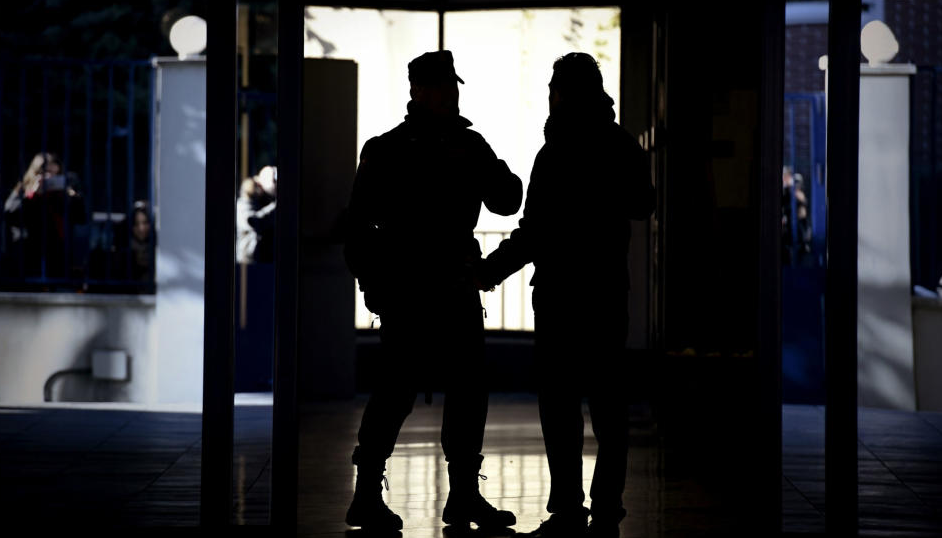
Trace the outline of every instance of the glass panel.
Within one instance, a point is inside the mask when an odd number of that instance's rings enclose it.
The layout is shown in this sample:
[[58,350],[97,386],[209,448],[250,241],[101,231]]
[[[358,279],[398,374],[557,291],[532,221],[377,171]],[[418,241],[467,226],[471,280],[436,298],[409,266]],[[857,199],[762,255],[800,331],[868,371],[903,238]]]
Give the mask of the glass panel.
[[[593,8],[589,9],[549,9],[485,11],[445,13],[445,48],[454,52],[456,69],[466,83],[460,87],[462,113],[486,139],[494,150],[527,185],[534,157],[543,144],[543,125],[548,113],[548,86],[554,60],[569,52],[578,51],[592,54],[599,62],[606,90],[615,101],[615,112],[619,112],[620,90],[620,53],[621,47],[620,8]],[[533,319],[529,283],[532,273],[532,265],[506,279],[494,292],[482,294],[487,316],[484,323],[488,329],[533,330]],[[496,248],[503,236],[515,227],[522,212],[505,218],[483,210],[476,230],[485,255]]]
[[422,53],[437,49],[438,35],[437,13],[423,12],[317,7],[306,7],[304,58],[352,59],[358,63],[358,132],[357,145],[360,149],[369,138],[382,134],[401,122],[406,113],[405,106],[409,100],[408,63]]
[[271,487],[271,458],[275,317],[275,248],[277,193],[277,32],[278,2],[239,2],[237,16],[237,90],[238,94],[236,214],[234,335],[234,357],[233,464],[232,475],[233,503],[230,523],[236,525],[263,525],[269,523]]
[[825,74],[819,67],[820,59],[828,52],[828,31],[826,12],[818,21],[799,25],[788,19],[785,35],[785,74],[783,111],[781,260],[782,264],[782,369],[783,532],[823,531],[825,395],[824,370],[824,309],[826,196],[824,179],[826,139]]
[[0,475],[0,498],[5,511],[33,524],[81,527],[195,526],[199,522],[204,262],[203,231],[205,160],[205,57],[178,59],[166,32],[185,15],[206,15],[204,2],[196,0],[169,11],[166,1],[138,11],[123,6],[68,3],[5,4],[0,63],[0,216]]
[[[408,63],[420,54],[438,49],[438,14],[431,12],[419,12],[319,7],[307,7],[305,13],[304,57],[312,58],[352,59],[358,63],[357,148],[361,149],[369,138],[382,134],[399,124],[406,113],[406,105],[409,100]],[[358,289],[355,316],[357,328],[371,328],[374,316],[366,309],[362,293]]]
[[[921,4],[906,5],[890,2],[861,14],[861,50],[868,63],[860,67],[859,108],[857,298],[858,508],[861,534],[874,528],[891,529],[898,534],[911,527],[938,534],[942,524],[934,515],[939,507],[942,432],[939,412],[942,408],[942,362],[940,356],[942,317],[942,252],[939,234],[942,229],[939,206],[942,201],[942,128],[942,86],[938,85],[942,67],[942,51],[938,45],[926,43],[917,29],[937,28],[942,22],[940,11]],[[839,95],[829,88],[832,104]]]
[[93,60],[85,57],[68,60],[45,58],[6,58],[0,62],[0,106],[4,115],[0,127],[0,173],[0,192],[5,206],[0,215],[0,290],[18,292],[70,292],[141,294],[154,294],[154,167],[151,163],[155,113],[153,106],[156,68],[148,59]]

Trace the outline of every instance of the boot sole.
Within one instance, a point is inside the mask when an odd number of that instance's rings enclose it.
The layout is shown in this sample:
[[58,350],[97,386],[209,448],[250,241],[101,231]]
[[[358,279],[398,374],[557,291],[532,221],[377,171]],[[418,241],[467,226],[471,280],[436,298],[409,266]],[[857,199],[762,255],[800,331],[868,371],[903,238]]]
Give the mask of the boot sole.
[[358,527],[365,531],[377,533],[388,532],[394,532],[402,530],[403,526],[402,522],[394,522],[389,525],[382,525],[368,519],[352,518],[348,516],[345,520],[346,524],[353,527]]
[[478,520],[465,518],[459,518],[455,516],[444,516],[443,514],[442,520],[445,524],[460,527],[469,526],[472,522],[482,529],[501,529],[516,525],[516,518],[512,514],[507,523],[499,522],[501,523],[487,521],[479,522]]
[[362,522],[352,521],[347,520],[346,524],[352,527],[359,527],[362,531],[370,533],[392,533],[401,531],[403,527],[400,525],[384,526],[378,525],[362,524]]

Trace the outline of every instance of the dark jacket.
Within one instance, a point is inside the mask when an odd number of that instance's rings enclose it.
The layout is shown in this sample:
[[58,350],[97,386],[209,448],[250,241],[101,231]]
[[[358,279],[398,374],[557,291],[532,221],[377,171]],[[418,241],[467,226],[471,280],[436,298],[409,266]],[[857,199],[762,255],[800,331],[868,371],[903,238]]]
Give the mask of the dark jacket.
[[[481,265],[480,275],[483,285],[495,285],[530,262],[534,262],[534,310],[566,297],[567,307],[594,300],[612,300],[614,293],[627,292],[629,285],[628,255],[631,233],[630,219],[643,220],[653,214],[655,194],[650,178],[648,157],[633,138],[615,122],[611,107],[593,114],[582,111],[552,115],[545,125],[545,144],[537,154],[532,171],[523,217],[518,226]],[[537,289],[540,296],[540,307],[536,300]]]
[[461,117],[442,125],[410,106],[410,113],[401,124],[390,131],[367,141],[363,148],[345,220],[345,257],[351,272],[358,278],[370,311],[380,314],[390,305],[400,304],[408,294],[440,295],[457,286],[471,286],[470,265],[480,258],[480,248],[473,234],[483,202],[490,211],[502,215],[512,215],[519,209],[522,197],[522,183],[494,153],[481,135],[468,128],[472,123]]
[[[86,223],[85,202],[78,192],[80,179],[73,173],[66,173],[65,184],[69,190],[39,190],[31,196],[25,196],[21,189],[13,189],[4,203],[4,222],[10,242],[9,253],[18,257],[22,251],[24,276],[37,276],[41,274],[43,261],[45,261],[45,275],[51,277],[70,276],[72,260],[66,260],[66,247],[74,225]],[[3,261],[9,263],[15,261],[11,258]]]

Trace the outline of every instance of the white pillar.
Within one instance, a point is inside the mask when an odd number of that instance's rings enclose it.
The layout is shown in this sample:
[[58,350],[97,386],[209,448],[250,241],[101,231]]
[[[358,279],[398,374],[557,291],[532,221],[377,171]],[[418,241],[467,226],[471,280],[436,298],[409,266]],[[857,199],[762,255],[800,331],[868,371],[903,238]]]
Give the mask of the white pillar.
[[[156,61],[154,160],[155,164],[156,266],[157,359],[149,375],[155,382],[155,403],[202,403],[205,227],[206,107],[206,63],[204,58],[182,60],[161,58]],[[235,203],[235,200],[219,200],[220,203]]]
[[914,368],[909,228],[909,159],[910,77],[917,71],[912,64],[895,64],[876,67],[861,65],[860,94],[858,257],[858,400],[859,406],[911,410],[916,408]]

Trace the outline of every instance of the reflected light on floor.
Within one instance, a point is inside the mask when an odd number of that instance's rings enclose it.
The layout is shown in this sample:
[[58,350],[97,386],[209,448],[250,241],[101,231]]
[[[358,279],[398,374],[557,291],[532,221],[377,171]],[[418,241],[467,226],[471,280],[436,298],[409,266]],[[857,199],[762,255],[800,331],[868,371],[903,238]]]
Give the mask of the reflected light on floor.
[[[449,490],[446,462],[438,444],[429,442],[401,444],[396,447],[397,453],[387,462],[387,477],[390,489],[383,491],[384,501],[406,521],[439,518]],[[542,513],[549,495],[550,477],[546,455],[503,453],[487,454],[480,473],[488,478],[481,479],[479,485],[483,496],[500,509],[510,510],[519,515]],[[586,454],[583,458],[583,474],[584,490],[588,493],[596,460],[595,455]],[[355,486],[355,476],[351,476],[350,488]]]
[[[492,395],[484,441],[484,461],[480,472],[489,479],[478,481],[482,494],[496,507],[514,512],[518,521],[513,529],[520,533],[533,530],[549,517],[546,507],[550,489],[550,477],[535,396],[530,395]],[[313,538],[337,537],[350,529],[343,520],[354,490],[356,470],[349,457],[355,445],[365,398],[352,402],[316,404],[302,410],[300,425],[300,453],[298,513],[298,535]],[[436,397],[431,405],[417,404],[401,430],[394,452],[385,467],[390,489],[382,491],[384,500],[404,521],[403,536],[408,538],[441,537],[445,535],[442,513],[449,491],[447,465],[439,441],[443,411],[441,398]],[[622,525],[622,538],[661,536],[664,485],[660,457],[649,426],[633,428],[635,442],[629,452],[629,486],[623,498],[629,514]],[[596,462],[597,445],[592,433],[588,410],[584,409],[583,489],[586,494],[585,506],[591,505],[588,495]]]

